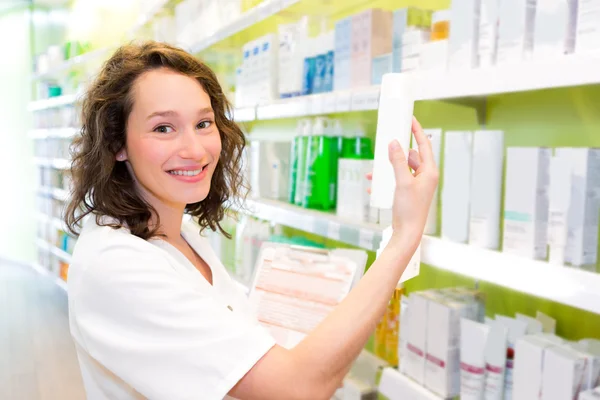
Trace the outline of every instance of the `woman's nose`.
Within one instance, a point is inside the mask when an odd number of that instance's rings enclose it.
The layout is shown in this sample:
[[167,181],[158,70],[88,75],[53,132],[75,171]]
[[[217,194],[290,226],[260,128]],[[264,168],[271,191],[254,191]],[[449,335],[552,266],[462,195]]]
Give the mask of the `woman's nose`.
[[181,157],[189,159],[199,160],[203,158],[206,152],[203,144],[203,140],[202,136],[197,132],[195,128],[188,128],[183,132],[182,136],[180,152]]

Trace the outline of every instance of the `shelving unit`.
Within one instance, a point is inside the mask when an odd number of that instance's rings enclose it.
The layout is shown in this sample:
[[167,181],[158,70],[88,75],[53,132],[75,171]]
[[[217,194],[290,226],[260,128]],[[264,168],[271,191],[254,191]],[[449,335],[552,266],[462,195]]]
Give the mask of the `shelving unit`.
[[63,170],[70,169],[71,161],[67,159],[55,158],[35,158],[34,163],[39,166]]
[[78,97],[78,94],[70,94],[66,95],[63,95],[35,101],[29,103],[28,110],[32,112],[37,111],[69,105],[71,105],[75,103]]
[[386,396],[388,400],[402,400],[406,399],[417,400],[441,400],[442,398],[429,391],[409,378],[402,374],[396,369],[389,367],[383,369],[381,378],[378,390],[380,394]]
[[52,78],[58,75],[76,67],[97,59],[106,56],[109,50],[108,48],[102,48],[97,50],[91,51],[64,61],[62,64],[44,73],[34,75],[32,78],[34,80],[41,80],[45,79]]
[[80,128],[50,128],[46,129],[34,129],[29,132],[29,136],[33,139],[37,139],[41,140],[51,138],[71,138],[75,136],[79,133]]
[[135,36],[138,32],[141,29],[160,13],[165,7],[169,2],[169,0],[156,0],[154,5],[148,10],[146,12],[139,15],[138,19],[130,30],[129,33],[130,36]]
[[[474,279],[484,281],[595,313],[600,313],[600,274],[585,271],[569,267],[552,265],[546,262],[528,259],[496,251],[483,249],[430,236],[423,236],[421,258],[423,263]],[[334,214],[306,209],[278,201],[259,199],[248,199],[241,211],[260,219],[270,221],[368,250],[375,251],[379,248],[383,227],[375,224],[353,222],[339,218]]]
[[201,52],[221,41],[230,37],[256,24],[257,24],[299,2],[301,0],[266,0],[238,17],[225,26],[190,46],[190,52],[194,54]]

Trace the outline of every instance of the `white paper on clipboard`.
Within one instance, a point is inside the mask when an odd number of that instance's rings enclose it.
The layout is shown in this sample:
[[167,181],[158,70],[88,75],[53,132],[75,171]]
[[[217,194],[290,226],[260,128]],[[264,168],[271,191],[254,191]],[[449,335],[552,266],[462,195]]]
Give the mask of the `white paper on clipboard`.
[[278,344],[286,348],[293,348],[325,318],[346,296],[354,285],[361,279],[366,265],[367,255],[366,251],[341,249],[328,250],[303,247],[268,242],[263,244],[259,255],[249,296],[249,301],[255,314],[262,325],[268,328]]

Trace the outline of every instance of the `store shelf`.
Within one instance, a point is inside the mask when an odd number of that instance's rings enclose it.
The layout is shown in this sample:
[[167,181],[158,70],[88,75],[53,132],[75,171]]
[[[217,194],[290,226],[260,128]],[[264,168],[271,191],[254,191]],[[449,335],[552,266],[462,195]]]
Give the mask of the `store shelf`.
[[64,95],[41,100],[34,101],[29,103],[28,108],[29,111],[37,111],[69,105],[74,104],[77,99],[78,95],[76,94],[70,94],[68,95]]
[[133,36],[142,28],[158,15],[166,6],[169,2],[169,0],[157,0],[153,6],[147,10],[147,12],[140,14],[136,22],[129,32],[130,36]]
[[562,266],[552,265],[546,262],[532,260],[496,251],[491,251],[432,237],[424,237],[422,244],[422,262],[445,270],[512,289],[518,291],[595,313],[600,314],[600,274]]
[[68,253],[54,246],[50,246],[50,252],[63,261],[70,264],[72,256]]
[[289,7],[299,2],[299,0],[266,0],[238,17],[220,29],[193,44],[189,51],[194,54],[202,51],[217,43],[234,35],[254,25],[259,23]]
[[256,109],[253,107],[247,107],[243,108],[238,108],[234,109],[233,113],[233,117],[236,123],[237,122],[247,122],[254,121],[256,118]]
[[34,75],[32,79],[35,80],[40,80],[57,77],[56,76],[77,66],[82,65],[102,57],[106,55],[109,49],[107,48],[102,48],[93,51],[87,52],[81,55],[77,56],[65,61],[58,66],[46,72]]
[[60,288],[66,293],[68,293],[68,289],[67,282],[66,282],[59,277],[55,277],[55,282],[59,288]]
[[69,292],[68,291],[67,283],[59,277],[53,277],[48,269],[37,263],[32,263],[31,266],[37,273],[44,277],[48,277],[52,279],[56,285],[60,288],[65,292]]
[[51,196],[56,199],[61,201],[65,201],[69,199],[69,194],[67,190],[57,188],[47,187],[39,187],[38,190],[39,193],[44,194]]
[[57,159],[45,158],[34,158],[34,163],[39,166],[44,167],[57,169],[61,170],[65,170],[70,169],[71,165],[71,161],[67,159],[55,158]]
[[[600,274],[585,271],[569,267],[552,265],[546,262],[533,260],[496,251],[483,249],[434,237],[423,236],[421,258],[423,263],[458,274],[578,308],[600,314]],[[382,226],[366,223],[359,223],[342,219],[333,214],[301,208],[279,201],[260,199],[248,199],[242,211],[257,218],[270,221],[365,249],[375,251],[379,248],[382,232]]]
[[386,397],[390,400],[403,400],[407,399],[414,400],[440,400],[441,398],[423,387],[409,378],[402,374],[396,369],[389,367],[383,369],[381,378],[378,390],[380,394]]
[[29,136],[33,139],[37,139],[60,138],[72,138],[79,133],[81,128],[50,128],[46,129],[34,129],[29,132]]
[[[518,64],[468,70],[444,71],[438,70],[411,72],[409,76],[415,87],[416,101],[432,101],[436,100],[449,101],[465,99],[474,100],[500,94],[600,84],[600,59],[581,56],[566,56],[555,60],[543,61],[531,61]],[[324,114],[378,110],[380,87],[376,85],[344,91],[335,92],[277,100],[270,104],[256,107],[256,120],[303,117]],[[474,101],[470,104],[476,107],[484,107],[485,104]],[[564,73],[556,74],[556,68],[560,68]]]
[[261,219],[272,221],[276,223],[301,230],[368,250],[376,251],[381,240],[382,230],[380,226],[375,224],[363,223],[342,219],[334,214],[301,208],[284,202],[264,199],[247,199],[242,211]]

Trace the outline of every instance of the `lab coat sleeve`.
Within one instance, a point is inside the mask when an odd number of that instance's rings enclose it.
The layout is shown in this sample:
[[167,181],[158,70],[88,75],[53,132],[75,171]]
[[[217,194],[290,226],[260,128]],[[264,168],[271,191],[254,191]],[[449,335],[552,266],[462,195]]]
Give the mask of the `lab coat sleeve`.
[[77,296],[73,301],[76,320],[87,351],[94,359],[144,396],[152,400],[222,399],[229,391],[275,344],[274,340],[264,328],[232,313],[229,309],[216,301],[208,294],[183,280],[167,261],[124,246],[112,246],[101,253],[85,272],[77,292],[69,295]]

